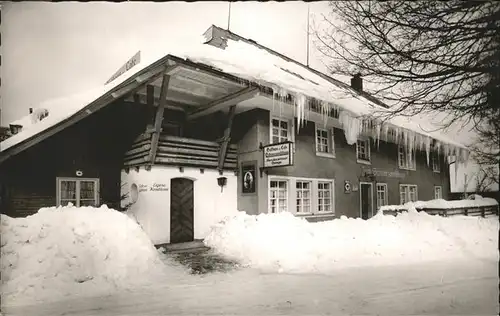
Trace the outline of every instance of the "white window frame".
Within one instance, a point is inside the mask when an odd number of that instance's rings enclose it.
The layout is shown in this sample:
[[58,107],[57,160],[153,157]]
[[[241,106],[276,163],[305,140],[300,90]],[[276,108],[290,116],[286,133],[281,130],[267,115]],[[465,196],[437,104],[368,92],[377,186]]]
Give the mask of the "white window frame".
[[[325,214],[334,213],[334,191],[333,186],[334,184],[332,180],[328,180],[326,181],[322,180],[318,180],[315,185],[315,200],[316,204],[314,210],[319,214]],[[325,184],[329,184],[330,188],[329,190],[330,194],[330,211],[319,211],[319,205],[320,207],[319,198],[320,200],[319,193],[320,192],[319,185],[320,183]],[[323,193],[327,190],[322,189]],[[323,200],[322,206],[323,205],[325,205]],[[323,199],[324,201],[324,196]]]
[[295,120],[293,119],[286,119],[275,116],[271,114],[270,113],[269,128],[269,144],[274,144],[273,141],[273,120],[277,120],[281,122],[286,122],[288,127],[287,132],[287,137],[285,140],[281,140],[281,135],[279,136],[280,140],[279,142],[289,141],[294,142],[295,140],[295,128],[294,124]]
[[279,210],[279,183],[277,193],[278,195],[276,199],[277,200],[276,209],[277,207],[277,212],[273,213],[271,207],[271,194],[270,194],[272,189],[271,186],[271,182],[274,181],[282,182],[286,182],[286,204],[286,208],[285,212],[290,212],[290,198],[291,194],[290,190],[291,186],[289,179],[285,178],[279,178],[269,177],[268,190],[268,213],[271,214],[281,213]]
[[[398,157],[397,155],[399,169],[414,171],[416,171],[416,150],[415,150],[411,153],[410,154],[411,149],[401,145],[398,145]],[[412,161],[410,161],[410,155],[414,156],[413,157]]]
[[[298,211],[299,206],[296,202],[295,207],[295,212],[298,214],[308,214],[312,213],[313,193],[313,189],[312,185],[313,185],[312,181],[308,180],[301,180],[299,179],[295,181],[295,202],[300,199],[299,198],[297,195],[298,192],[302,192],[308,191],[309,193],[309,203],[308,208],[309,206],[309,211],[304,211],[304,199],[303,194],[300,200],[301,200],[301,209],[302,210]],[[303,183],[307,183],[309,184],[309,188],[308,190],[302,189],[304,188],[298,189],[297,187],[297,183],[299,182]]]
[[[317,156],[319,156],[329,158],[335,158],[335,147],[334,132],[334,128],[326,128],[328,127],[323,128],[318,126],[318,123],[315,123],[315,151]],[[328,143],[327,144],[328,149],[326,152],[318,151],[318,131],[326,132],[327,133],[327,137],[326,138]]]
[[431,163],[433,172],[438,173],[440,173],[441,169],[439,158],[436,153],[432,153],[431,156]]
[[99,178],[91,178],[69,177],[56,177],[56,200],[57,206],[61,206],[61,181],[76,181],[76,194],[75,199],[76,197],[75,206],[80,208],[80,194],[81,182],[84,181],[94,182],[95,191],[94,196],[96,203],[97,207],[100,203],[99,198],[100,182]]
[[[376,183],[376,207],[377,211],[381,206],[388,205],[388,187],[387,183]],[[382,199],[379,199],[379,193],[383,193],[384,199],[383,197],[382,205],[380,202]],[[383,188],[382,190],[379,188]]]
[[[288,200],[287,207],[287,211],[297,216],[331,215],[335,214],[335,179],[312,178],[294,177],[270,175],[268,177],[268,184],[267,188],[268,192],[267,203],[268,213],[271,213],[271,181],[287,181],[287,196]],[[306,182],[311,182],[311,199],[310,208],[311,212],[297,212],[297,204],[296,199],[297,195],[296,184],[297,181]],[[318,212],[318,183],[326,182],[330,183],[330,196],[331,210],[326,212]]]
[[[442,191],[442,186],[434,186],[434,199],[441,199],[443,198]],[[439,194],[436,193],[440,192],[439,193]]]
[[[399,185],[400,201],[400,205],[402,205],[407,202],[411,201],[410,196],[410,188],[415,188],[415,197],[414,201],[418,201],[418,186],[413,184],[401,184]],[[401,195],[403,194],[402,189],[405,189],[405,193],[404,191],[405,197],[405,201],[402,201]]]
[[[370,165],[371,163],[371,151],[370,140],[368,139],[358,139],[356,143],[356,159],[357,163],[366,164]],[[359,158],[360,151],[358,150],[360,149],[359,142],[364,142],[365,147],[367,151],[368,160],[361,158]]]

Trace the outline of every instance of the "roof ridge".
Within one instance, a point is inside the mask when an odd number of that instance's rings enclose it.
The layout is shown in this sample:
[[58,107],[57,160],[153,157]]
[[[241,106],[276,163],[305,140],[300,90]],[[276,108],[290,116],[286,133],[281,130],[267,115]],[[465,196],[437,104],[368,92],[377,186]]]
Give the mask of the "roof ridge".
[[289,57],[259,43],[256,41],[242,36],[238,34],[234,33],[227,29],[222,28],[213,24],[212,23],[212,27],[216,28],[222,31],[226,32],[240,40],[242,40],[261,49],[263,49],[288,61],[296,64],[312,72],[333,84],[339,85],[343,88],[346,88],[355,93],[382,107],[389,108],[390,106],[386,104],[374,96],[369,93],[365,91],[360,92],[350,86],[350,85],[332,77],[320,71],[302,63],[301,62]]

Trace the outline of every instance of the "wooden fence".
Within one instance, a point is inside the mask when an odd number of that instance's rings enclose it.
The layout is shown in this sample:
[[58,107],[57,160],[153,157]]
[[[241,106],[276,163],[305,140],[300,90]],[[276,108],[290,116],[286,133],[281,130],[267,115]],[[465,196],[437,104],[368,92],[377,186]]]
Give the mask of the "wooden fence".
[[[445,217],[460,215],[471,216],[479,216],[484,217],[496,215],[499,215],[499,205],[494,205],[492,206],[485,206],[463,207],[459,207],[446,209],[440,208],[417,208],[417,211],[421,212],[422,211],[426,212],[431,215],[439,215]],[[400,213],[408,210],[404,209],[397,210],[384,210],[384,215],[396,215]]]

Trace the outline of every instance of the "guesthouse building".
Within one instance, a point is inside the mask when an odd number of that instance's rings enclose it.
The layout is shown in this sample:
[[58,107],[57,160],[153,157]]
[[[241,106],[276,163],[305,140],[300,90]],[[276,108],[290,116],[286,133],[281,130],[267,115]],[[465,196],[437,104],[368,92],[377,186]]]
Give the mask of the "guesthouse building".
[[448,197],[450,179],[446,156],[467,157],[465,147],[440,132],[427,132],[416,118],[395,117],[383,120],[380,115],[388,112],[384,104],[362,90],[362,76],[354,75],[350,85],[343,83],[246,38],[212,25],[204,34],[204,43],[170,50],[159,48],[140,51],[105,84],[85,93],[45,102],[24,118],[10,124],[12,135],[0,143],[0,162],[1,212],[10,216],[29,216],[44,207],[72,204],[76,206],[98,206],[103,204],[126,211],[135,218],[156,244],[184,242],[204,238],[213,224],[240,211],[252,214],[288,212],[311,221],[326,220],[342,216],[370,219],[381,205]]

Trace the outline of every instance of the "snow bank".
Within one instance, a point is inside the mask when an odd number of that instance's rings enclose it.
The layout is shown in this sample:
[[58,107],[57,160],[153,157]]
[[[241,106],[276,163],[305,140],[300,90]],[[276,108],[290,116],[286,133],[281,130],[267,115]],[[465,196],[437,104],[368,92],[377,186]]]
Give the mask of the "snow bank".
[[445,218],[417,212],[413,209],[396,217],[392,216],[377,215],[369,220],[353,219],[344,217],[327,222],[311,223],[287,213],[250,216],[242,212],[233,218],[229,218],[214,227],[205,240],[205,244],[231,259],[235,259],[245,264],[265,270],[294,273],[313,272],[325,273],[339,268],[363,266],[409,264],[444,259],[463,258],[498,259],[498,218],[483,218],[459,216],[451,218]]
[[26,218],[11,218],[2,214],[1,219],[1,234],[2,304],[19,305],[29,304],[39,300],[45,301],[56,300],[72,295],[95,295],[129,289],[161,280],[171,280],[182,273],[181,268],[164,265],[159,254],[148,237],[133,220],[126,215],[105,206],[99,208],[87,207],[78,208],[69,206],[57,208],[42,208],[35,214]]
[[413,207],[419,209],[423,208],[444,209],[465,208],[469,207],[494,206],[499,204],[495,199],[489,198],[484,198],[479,195],[475,195],[475,199],[455,200],[449,201],[442,199],[438,199],[426,201],[407,202],[403,205],[388,205],[380,207],[380,211],[386,211],[407,210]]

